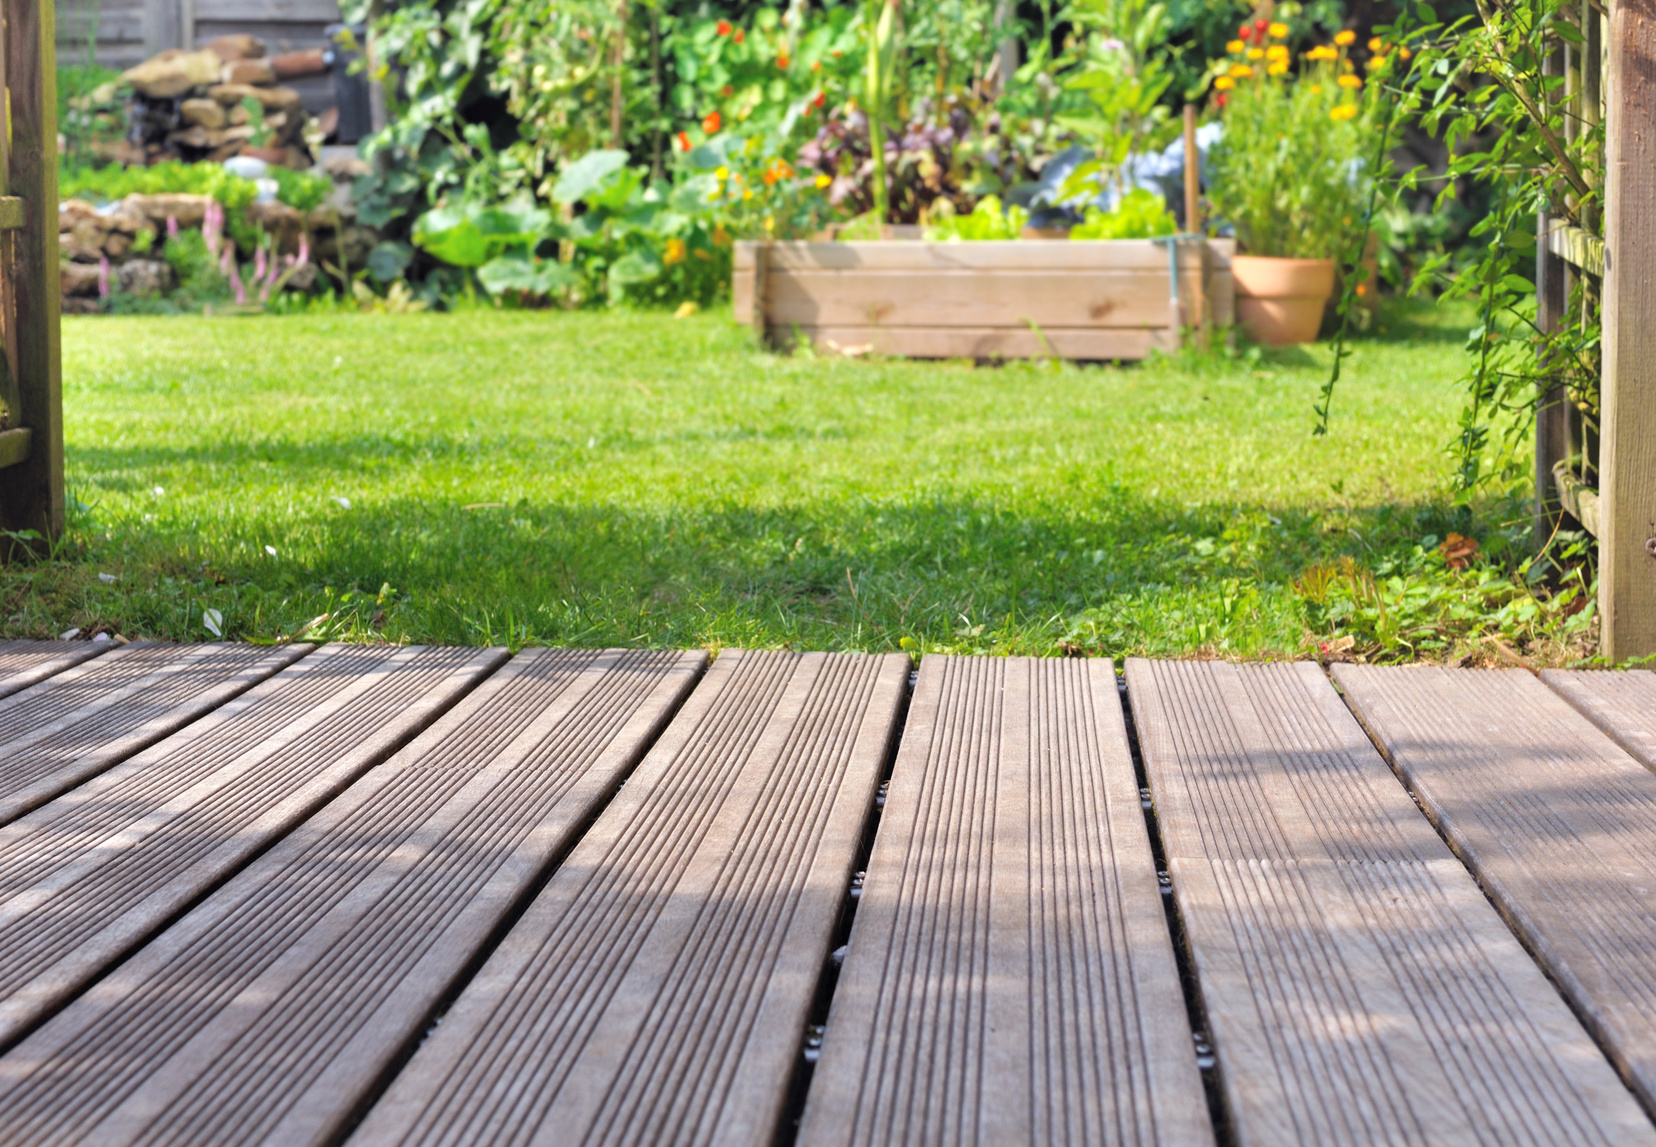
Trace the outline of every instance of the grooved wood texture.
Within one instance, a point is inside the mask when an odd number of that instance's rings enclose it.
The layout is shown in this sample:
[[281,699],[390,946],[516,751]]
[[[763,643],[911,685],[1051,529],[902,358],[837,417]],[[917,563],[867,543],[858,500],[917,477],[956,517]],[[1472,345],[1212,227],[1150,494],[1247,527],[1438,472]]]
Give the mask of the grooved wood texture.
[[0,824],[4,824],[170,734],[308,653],[311,646],[263,647],[231,644],[188,646],[131,645],[66,670],[34,687],[0,701]]
[[634,761],[694,678],[701,654],[541,650],[518,656],[396,756],[360,780],[0,1060],[0,1139],[8,1143],[308,1143],[334,1140],[383,1072],[412,1042],[491,933]]
[[857,1144],[1211,1144],[1212,1134],[1110,661],[931,657],[923,661],[799,1136],[805,1147]]
[[1656,776],[1621,750],[1543,683],[1521,670],[1448,670],[1432,667],[1389,668],[1337,666],[1334,671],[1348,702],[1499,908],[1572,1003],[1645,1103],[1656,1107]]
[[[1245,1144],[1413,1143],[1466,1144],[1656,1144],[1656,1132],[1576,1019],[1410,800],[1315,664],[1245,665],[1132,661],[1127,664],[1129,689],[1168,863],[1217,1051],[1225,1094],[1238,1139]],[[1485,731],[1459,720],[1471,744]]]
[[726,651],[610,807],[597,820],[365,1121],[353,1143],[771,1143],[801,1047],[806,1019],[904,688],[906,657]]
[[1650,769],[1656,770],[1656,674],[1649,671],[1587,671],[1545,670],[1540,675],[1542,681],[1622,748]]
[[326,646],[166,740],[0,829],[0,1047],[4,1047],[199,896],[409,738],[505,658],[500,651]]
[[31,641],[0,641],[0,699],[35,684],[109,649],[108,643]]

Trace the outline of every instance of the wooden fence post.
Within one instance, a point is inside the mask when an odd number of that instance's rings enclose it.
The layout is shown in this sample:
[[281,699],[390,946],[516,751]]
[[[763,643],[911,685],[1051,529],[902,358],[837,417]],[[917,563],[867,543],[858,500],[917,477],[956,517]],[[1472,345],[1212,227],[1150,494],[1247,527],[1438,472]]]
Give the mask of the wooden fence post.
[[1604,284],[1600,460],[1600,570],[1601,654],[1614,661],[1656,653],[1656,279],[1650,270],[1656,266],[1656,0],[1613,0],[1610,6],[1606,133],[1606,266]]
[[31,432],[27,459],[0,471],[0,529],[34,530],[51,539],[61,534],[65,523],[64,463],[59,344],[60,283],[58,229],[55,34],[53,0],[6,0],[3,41],[6,83],[10,94],[11,140],[6,191],[22,199],[24,225],[5,240],[9,248],[0,259],[12,312],[6,325],[16,347],[18,409],[14,421]]

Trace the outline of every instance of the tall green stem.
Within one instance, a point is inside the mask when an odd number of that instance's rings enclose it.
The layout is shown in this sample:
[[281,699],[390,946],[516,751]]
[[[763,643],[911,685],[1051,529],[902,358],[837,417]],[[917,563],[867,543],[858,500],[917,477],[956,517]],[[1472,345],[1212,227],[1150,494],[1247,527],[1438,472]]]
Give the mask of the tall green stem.
[[[898,21],[900,0],[872,0],[868,17],[869,46],[866,73],[866,111],[872,155],[874,211],[879,223],[883,224],[888,220],[889,202],[885,153],[884,117],[889,99],[898,46]],[[877,19],[873,16],[876,8],[879,13]]]

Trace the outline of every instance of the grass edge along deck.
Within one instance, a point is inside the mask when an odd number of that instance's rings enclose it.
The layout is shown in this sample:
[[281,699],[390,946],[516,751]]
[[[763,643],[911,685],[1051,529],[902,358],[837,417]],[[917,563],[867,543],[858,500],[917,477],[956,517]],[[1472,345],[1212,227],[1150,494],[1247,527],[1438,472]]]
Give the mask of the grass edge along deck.
[[0,829],[0,1048],[4,1048],[186,907],[404,743],[505,659],[505,651],[383,646],[325,645],[158,743]]
[[13,640],[0,642],[0,699],[35,684],[116,646],[113,642],[84,642],[80,643],[41,641]]
[[910,1142],[1011,1145],[1077,1143],[1210,1144],[1212,1132],[1110,660],[997,659],[930,656],[923,659],[798,1139],[803,1147]]
[[1333,672],[1352,710],[1524,943],[1556,983],[1645,1107],[1656,1112],[1656,778],[1543,683],[1523,670],[1448,670],[1424,666],[1380,668],[1336,665]]
[[356,1145],[485,1139],[493,1143],[653,1142],[668,1139],[759,1145],[772,1142],[804,1039],[804,1028],[905,689],[907,656],[725,650],[619,795],[595,822],[353,1136]]
[[402,751],[363,777],[0,1061],[0,1130],[8,1143],[75,1140],[311,1143],[335,1141],[381,1074],[417,1037],[437,1003],[555,852],[626,772],[696,677],[701,653],[532,650],[511,660]]
[[1656,1132],[1574,1016],[1417,809],[1315,663],[1258,665],[1128,660],[1127,683],[1173,885],[1210,1024],[1233,1128],[1243,1144],[1358,1142],[1656,1144]]

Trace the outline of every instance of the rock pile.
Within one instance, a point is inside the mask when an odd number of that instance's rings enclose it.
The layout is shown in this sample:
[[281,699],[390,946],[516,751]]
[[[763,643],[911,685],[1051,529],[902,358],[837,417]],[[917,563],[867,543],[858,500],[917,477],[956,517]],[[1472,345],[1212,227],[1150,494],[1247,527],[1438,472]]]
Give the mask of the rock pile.
[[267,282],[280,290],[308,291],[320,284],[319,269],[326,264],[342,274],[362,267],[381,236],[358,222],[349,195],[350,182],[368,171],[360,159],[331,159],[325,168],[336,186],[333,199],[307,214],[280,202],[254,202],[244,207],[245,218],[265,236],[256,251],[238,251],[228,235],[222,235],[223,211],[209,196],[179,193],[130,195],[118,202],[99,206],[77,198],[60,203],[60,263],[64,313],[96,313],[102,309],[101,300],[116,290],[145,298],[169,295],[178,286],[176,273],[165,257],[166,243],[182,231],[205,230],[213,235],[212,246],[225,255],[220,269],[236,283],[247,263],[254,296],[267,268],[282,270]]
[[219,161],[237,155],[249,155],[297,169],[311,166],[311,153],[305,137],[311,124],[297,91],[283,85],[283,81],[328,70],[321,48],[267,57],[265,42],[251,35],[220,36],[199,51],[168,49],[122,74],[121,79],[132,91],[127,139],[118,160],[130,164],[146,164],[169,158]]

